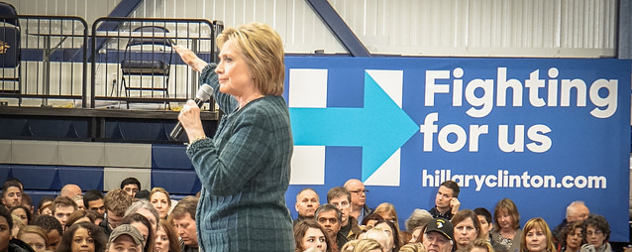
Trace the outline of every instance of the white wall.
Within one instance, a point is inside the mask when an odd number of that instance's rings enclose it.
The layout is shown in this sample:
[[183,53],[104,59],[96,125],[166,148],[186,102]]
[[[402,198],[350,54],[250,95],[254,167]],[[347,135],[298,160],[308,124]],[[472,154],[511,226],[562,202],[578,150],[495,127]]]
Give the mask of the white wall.
[[[330,2],[372,54],[428,56],[501,56],[524,57],[612,57],[616,55],[617,0],[391,0],[330,0]],[[303,0],[144,0],[131,16],[136,17],[199,18],[213,20],[223,20],[227,27],[255,21],[266,22],[274,27],[283,37],[287,53],[311,53],[322,48],[326,53],[347,53],[307,3]],[[106,16],[121,0],[10,0],[21,14],[77,15],[83,17],[90,23],[98,17]]]

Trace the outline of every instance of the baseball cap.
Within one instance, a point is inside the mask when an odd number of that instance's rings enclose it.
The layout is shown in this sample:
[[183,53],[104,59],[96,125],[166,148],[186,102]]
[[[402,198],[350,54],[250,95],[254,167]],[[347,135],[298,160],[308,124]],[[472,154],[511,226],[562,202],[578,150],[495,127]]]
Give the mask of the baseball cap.
[[433,218],[428,224],[425,232],[426,234],[430,232],[436,232],[440,233],[444,236],[449,240],[453,240],[453,227],[452,223],[448,220],[441,218]]
[[110,244],[116,240],[119,236],[123,235],[127,235],[131,237],[136,245],[142,245],[144,240],[143,236],[140,233],[137,229],[129,224],[122,224],[115,228],[110,235],[108,242],[108,244]]

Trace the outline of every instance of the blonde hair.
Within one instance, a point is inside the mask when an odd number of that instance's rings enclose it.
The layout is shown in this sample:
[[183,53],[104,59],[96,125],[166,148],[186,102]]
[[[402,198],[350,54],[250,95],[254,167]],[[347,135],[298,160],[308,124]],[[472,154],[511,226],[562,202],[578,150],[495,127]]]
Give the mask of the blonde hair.
[[355,245],[352,251],[353,252],[361,252],[370,251],[376,249],[384,250],[384,248],[382,248],[381,244],[375,240],[370,238],[368,239],[363,239],[358,241]]
[[377,214],[381,216],[381,213],[385,213],[389,214],[394,217],[394,223],[398,230],[395,231],[400,231],[399,222],[399,220],[397,214],[397,213],[393,204],[386,202],[383,203],[379,204],[376,208],[373,213]]
[[533,218],[527,221],[522,232],[520,240],[520,251],[527,252],[528,250],[526,245],[527,233],[534,229],[539,229],[545,233],[546,239],[546,251],[551,252],[556,252],[555,244],[554,246],[553,241],[553,236],[547,223],[542,218],[538,217],[537,218]]
[[216,39],[219,48],[229,41],[235,46],[246,59],[246,61],[253,75],[255,86],[262,94],[279,96],[283,94],[285,69],[284,64],[284,52],[282,40],[278,33],[266,24],[256,22],[243,25],[237,28],[229,28],[224,30]]
[[[425,252],[427,251],[424,246],[420,243],[410,243],[405,245],[400,248],[399,252]],[[491,252],[493,252],[492,250]]]
[[171,206],[171,199],[169,194],[164,188],[160,187],[154,187],[151,191],[149,195],[149,200],[151,203],[151,199],[154,194],[159,192],[165,194],[167,199],[168,205],[170,208]]
[[21,236],[27,233],[31,233],[36,234],[44,239],[44,243],[47,244],[49,243],[48,238],[48,236],[46,230],[39,226],[33,225],[29,225],[20,229],[20,230],[17,236],[19,240]]
[[494,222],[496,226],[499,230],[500,232],[500,225],[498,219],[501,212],[506,211],[508,215],[510,215],[512,219],[512,227],[515,231],[516,230],[520,227],[520,216],[517,207],[513,201],[511,199],[505,198],[498,202],[495,208],[494,213]]
[[487,250],[487,252],[495,252],[495,250],[491,244],[485,239],[481,238],[477,238],[470,244],[471,246],[470,250],[475,247],[481,248]]
[[11,217],[13,221],[13,228],[15,228],[17,227],[16,233],[13,233],[13,230],[11,230],[12,232],[12,237],[17,238],[19,231],[25,227],[26,227],[26,225],[22,220],[21,218],[13,214],[11,214]]

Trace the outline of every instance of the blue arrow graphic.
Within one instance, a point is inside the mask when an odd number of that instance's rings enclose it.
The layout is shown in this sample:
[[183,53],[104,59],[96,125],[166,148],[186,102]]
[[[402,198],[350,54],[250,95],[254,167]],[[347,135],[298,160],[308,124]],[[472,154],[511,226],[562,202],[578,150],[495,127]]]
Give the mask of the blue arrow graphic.
[[362,181],[366,180],[399,148],[418,130],[418,125],[384,92],[370,75],[365,72],[364,108],[289,108],[294,141],[294,145],[341,146],[362,146]]

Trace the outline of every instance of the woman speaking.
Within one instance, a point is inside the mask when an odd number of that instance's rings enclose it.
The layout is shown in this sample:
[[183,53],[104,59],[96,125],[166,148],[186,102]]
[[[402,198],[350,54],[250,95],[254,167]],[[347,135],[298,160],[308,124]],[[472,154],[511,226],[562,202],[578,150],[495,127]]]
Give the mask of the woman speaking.
[[237,28],[224,30],[217,40],[220,51],[218,65],[206,63],[189,50],[178,46],[174,47],[185,63],[201,73],[200,82],[211,85],[214,89],[214,96],[220,108],[224,113],[214,136],[210,138],[205,135],[200,118],[200,110],[192,100],[188,101],[178,117],[189,139],[189,145],[186,151],[202,184],[201,194],[195,218],[201,251],[294,251],[294,240],[290,215],[285,203],[284,196],[289,184],[291,159],[293,147],[288,108],[282,96],[285,70],[283,45],[280,36],[266,24],[252,23]]

